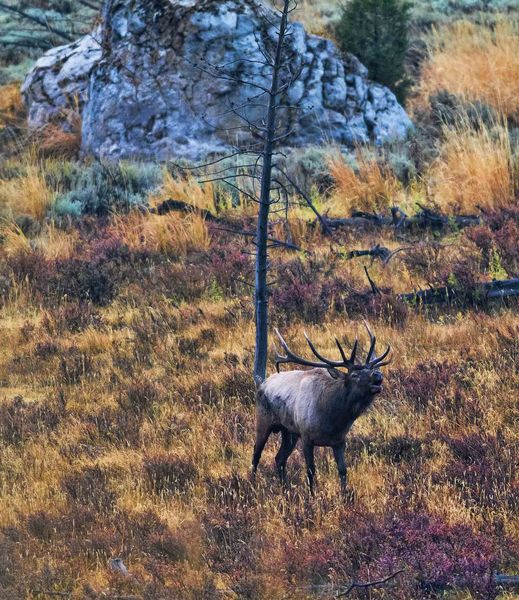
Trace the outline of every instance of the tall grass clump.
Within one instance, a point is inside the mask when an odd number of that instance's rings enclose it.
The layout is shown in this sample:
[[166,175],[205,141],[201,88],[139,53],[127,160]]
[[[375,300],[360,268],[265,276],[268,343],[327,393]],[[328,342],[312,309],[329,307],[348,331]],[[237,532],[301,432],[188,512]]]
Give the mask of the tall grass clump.
[[517,170],[515,166],[507,128],[505,124],[497,124],[492,127],[480,123],[478,128],[473,128],[466,119],[462,119],[456,126],[444,129],[444,141],[438,158],[432,166],[429,181],[429,190],[432,197],[439,206],[447,210],[474,212],[479,207],[490,209],[504,208],[515,201],[517,189]]
[[216,210],[215,201],[215,190],[212,183],[200,184],[192,175],[184,178],[174,176],[168,170],[164,170],[162,183],[159,189],[152,196],[150,200],[150,205],[155,206],[167,200],[180,200],[198,209],[213,212]]
[[7,84],[9,85],[0,86],[0,130],[5,127],[11,125],[19,120],[24,110],[23,103],[20,91],[20,86],[17,84]]
[[166,215],[155,215],[143,214],[136,211],[125,217],[116,217],[114,227],[115,231],[131,250],[147,250],[173,256],[185,256],[189,251],[208,250],[210,242],[210,237],[204,217],[196,213],[191,213],[184,215],[177,212],[173,212]]
[[439,91],[444,90],[461,96],[467,100],[483,102],[508,118],[519,119],[519,26],[515,23],[502,20],[497,22],[494,28],[474,24],[467,21],[460,21],[448,26],[434,29],[428,41],[429,59],[424,67],[421,84],[423,97],[427,98]]
[[357,168],[348,163],[342,156],[337,156],[330,161],[330,172],[335,184],[335,188],[331,200],[333,208],[342,214],[349,213],[353,210],[360,210],[370,212],[374,211],[379,212],[383,211],[396,202],[394,198],[402,192],[402,186],[390,168],[380,164],[374,159],[368,157],[359,151],[356,158]]
[[56,198],[56,191],[49,186],[45,178],[42,166],[37,164],[28,164],[21,175],[12,179],[5,180],[0,180],[0,210],[6,215],[15,216],[23,214],[27,215],[41,222],[44,218],[54,202]]

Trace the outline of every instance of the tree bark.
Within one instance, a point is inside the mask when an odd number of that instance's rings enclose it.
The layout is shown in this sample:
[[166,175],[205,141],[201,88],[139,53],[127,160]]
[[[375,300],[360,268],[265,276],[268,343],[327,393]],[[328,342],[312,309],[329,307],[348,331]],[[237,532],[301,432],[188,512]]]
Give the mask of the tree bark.
[[272,163],[276,134],[276,121],[278,98],[280,86],[280,74],[283,58],[282,54],[288,21],[290,0],[284,0],[274,63],[271,88],[269,94],[265,141],[263,158],[256,238],[257,251],[255,273],[255,322],[256,328],[254,370],[254,379],[257,384],[265,380],[268,349],[268,286],[267,282],[268,264],[268,225],[271,199],[270,195],[272,184]]

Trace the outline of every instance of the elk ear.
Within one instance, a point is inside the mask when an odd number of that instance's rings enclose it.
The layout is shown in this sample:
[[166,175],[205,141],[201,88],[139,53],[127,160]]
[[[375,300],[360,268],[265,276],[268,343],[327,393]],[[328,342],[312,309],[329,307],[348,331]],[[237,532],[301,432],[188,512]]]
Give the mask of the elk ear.
[[332,378],[337,380],[338,379],[344,378],[344,374],[340,371],[339,370],[332,367],[328,367],[330,368],[327,368],[327,371]]

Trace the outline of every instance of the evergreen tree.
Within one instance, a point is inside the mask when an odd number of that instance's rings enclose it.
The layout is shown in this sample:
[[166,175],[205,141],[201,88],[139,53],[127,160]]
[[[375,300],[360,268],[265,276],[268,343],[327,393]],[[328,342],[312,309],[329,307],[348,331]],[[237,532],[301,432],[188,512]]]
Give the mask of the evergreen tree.
[[405,72],[405,57],[408,46],[408,33],[411,5],[404,0],[350,0],[343,10],[342,16],[337,28],[337,38],[343,50],[355,54],[368,69],[370,78],[379,83],[385,85],[394,91],[400,101],[404,100],[410,85],[410,81]]

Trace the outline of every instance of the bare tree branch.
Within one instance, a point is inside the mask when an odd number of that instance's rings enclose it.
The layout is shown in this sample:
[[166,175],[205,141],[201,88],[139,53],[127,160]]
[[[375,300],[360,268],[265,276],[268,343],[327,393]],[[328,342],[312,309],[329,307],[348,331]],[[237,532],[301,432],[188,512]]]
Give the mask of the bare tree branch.
[[3,2],[0,2],[0,10],[2,10],[13,13],[27,20],[35,23],[52,33],[56,35],[69,42],[71,42],[75,39],[65,31],[57,28],[49,24],[47,21],[27,12],[20,8],[16,8],[7,4]]
[[393,579],[398,575],[404,571],[404,569],[400,569],[388,576],[382,579],[363,583],[358,582],[354,582],[343,592],[336,594],[334,598],[339,598],[348,596],[353,590],[358,589],[364,589],[379,586],[384,584]]

